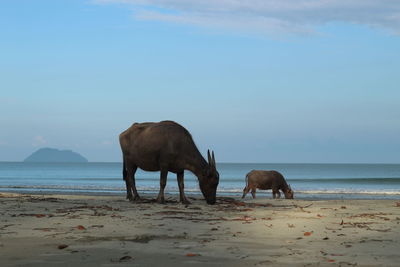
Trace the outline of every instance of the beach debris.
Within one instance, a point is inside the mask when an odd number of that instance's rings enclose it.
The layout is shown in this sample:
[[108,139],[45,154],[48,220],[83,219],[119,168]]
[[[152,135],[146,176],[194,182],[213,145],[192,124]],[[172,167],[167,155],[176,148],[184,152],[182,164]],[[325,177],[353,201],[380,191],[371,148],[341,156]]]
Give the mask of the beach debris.
[[25,197],[27,201],[32,202],[46,201],[53,202],[60,202],[58,201],[62,199],[60,199],[52,197],[37,197],[31,196],[27,196]]
[[125,262],[129,261],[133,259],[134,258],[128,255],[127,255],[125,256],[124,256],[118,259],[112,259],[109,261],[114,262]]
[[156,214],[163,215],[174,215],[178,214],[187,215],[203,215],[206,213],[198,212],[191,211],[193,212],[187,211],[181,211],[169,210],[165,210],[167,211],[163,211],[155,212],[154,215]]
[[305,206],[301,206],[293,203],[293,205],[295,208],[299,208],[302,212],[311,213],[310,211],[306,211],[305,208],[307,208],[313,205],[313,203],[310,204]]
[[342,224],[345,225],[344,228],[354,227],[361,228],[367,228],[369,224],[375,224],[375,222],[346,222]]
[[82,217],[78,215],[71,215],[66,217],[69,219],[79,219]]
[[87,210],[88,209],[94,211],[96,214],[97,210],[116,211],[120,211],[120,209],[118,208],[114,208],[110,206],[106,205],[96,206],[86,205],[86,204],[84,205],[76,206],[68,208],[58,209],[55,211],[58,213],[70,213]]
[[344,206],[341,206],[341,209],[346,209],[348,207]]
[[129,239],[129,241],[140,243],[147,243],[157,238],[157,236],[156,235],[144,234],[142,235],[138,235],[133,238]]
[[232,219],[232,221],[243,221],[247,222],[251,221],[256,220],[256,218],[245,215],[245,216]]
[[108,214],[99,212],[96,210],[94,210],[94,214],[91,216],[105,216]]
[[[391,231],[391,228],[384,229],[380,229],[372,228],[368,225],[375,224],[377,224],[377,222],[343,222],[343,219],[340,225],[343,225],[343,228],[360,228],[368,230],[376,231],[381,232],[387,232]],[[339,235],[343,235],[345,234],[341,234]]]
[[188,253],[187,252],[186,257],[191,257],[200,256],[200,254],[192,253]]
[[268,203],[264,204],[260,203],[248,203],[241,201],[239,201],[233,198],[227,197],[219,197],[218,199],[217,197],[218,203],[223,204],[232,204],[236,206],[242,207],[246,207],[245,206],[253,208],[254,207],[273,207],[274,205]]
[[289,224],[287,224],[289,228],[295,228],[295,225],[293,224],[287,223]]
[[249,211],[253,211],[253,209],[251,208],[246,208],[242,209],[237,210],[241,212]]
[[180,209],[179,207],[170,206],[166,206],[162,208],[165,209],[177,210],[181,210]]
[[400,207],[400,202],[396,202],[396,206],[395,204],[396,207]]
[[102,228],[105,226],[103,225],[92,225],[89,227],[94,228]]
[[304,236],[311,236],[313,232],[313,231],[309,232],[304,232]]
[[119,262],[128,261],[134,258],[130,257],[132,256],[127,255],[122,257],[119,259]]
[[33,230],[37,230],[47,232],[49,232],[53,230],[56,230],[56,228],[33,228]]
[[383,216],[394,215],[391,213],[386,213],[380,212],[378,213],[364,213],[351,216],[347,217],[350,218],[363,218],[376,219],[391,220],[388,218]]
[[15,225],[13,224],[7,224],[5,225],[1,227],[0,226],[0,230],[4,230],[5,228]]
[[323,238],[323,240],[330,240],[328,239],[330,238],[327,237]]
[[62,250],[63,249],[67,248],[69,246],[65,244],[60,244],[62,245],[58,245],[58,249]]
[[113,241],[128,242],[147,243],[155,239],[161,240],[176,239],[187,239],[187,233],[184,232],[183,234],[175,235],[154,235],[146,234],[134,236],[133,237],[129,236],[130,237],[122,236],[100,236],[96,237],[92,236],[86,236],[81,239],[89,242],[100,241]]
[[237,206],[246,206],[246,203],[242,201],[239,201],[235,200],[230,203],[233,204]]
[[263,260],[265,261],[261,261],[256,264],[256,266],[262,265],[260,266],[270,265],[275,262],[268,260]]
[[329,254],[324,251],[320,250],[320,253],[325,256]]
[[38,218],[42,218],[48,216],[48,217],[52,217],[55,215],[49,214],[37,214],[25,213],[21,213],[17,215],[12,215],[12,217],[21,216],[30,216]]
[[369,239],[369,241],[382,242],[392,242],[395,240],[389,239]]
[[86,228],[84,226],[80,225],[76,226],[76,229],[81,230],[86,230]]
[[369,230],[381,232],[387,232],[391,231],[391,228],[383,229],[375,229],[368,227],[365,229]]
[[337,261],[333,259],[327,259],[328,262],[333,263]]

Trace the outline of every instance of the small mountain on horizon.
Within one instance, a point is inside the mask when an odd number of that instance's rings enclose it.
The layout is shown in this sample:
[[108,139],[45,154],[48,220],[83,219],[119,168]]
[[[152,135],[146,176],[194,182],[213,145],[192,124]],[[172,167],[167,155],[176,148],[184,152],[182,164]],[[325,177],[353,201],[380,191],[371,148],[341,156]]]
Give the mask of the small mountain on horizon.
[[24,162],[69,162],[73,163],[78,162],[88,162],[88,160],[84,157],[78,153],[71,150],[61,150],[53,148],[41,148],[33,153],[24,160]]

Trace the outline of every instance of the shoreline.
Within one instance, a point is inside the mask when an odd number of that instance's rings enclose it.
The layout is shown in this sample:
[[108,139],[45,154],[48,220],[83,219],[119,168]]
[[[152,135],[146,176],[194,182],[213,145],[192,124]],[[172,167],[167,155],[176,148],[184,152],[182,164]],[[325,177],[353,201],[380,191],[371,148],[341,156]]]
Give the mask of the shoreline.
[[[383,193],[377,192],[342,192],[300,191],[295,191],[295,199],[302,200],[310,200],[314,201],[323,200],[400,200],[400,192],[387,192]],[[113,190],[105,191],[107,190],[94,190],[90,191],[86,190],[38,190],[28,189],[21,190],[19,187],[12,190],[4,190],[4,188],[0,188],[0,192],[5,194],[10,193],[37,195],[78,195],[101,196],[118,196],[125,197],[126,191],[124,190],[119,191]],[[230,197],[241,198],[243,192],[240,191],[236,192],[217,192],[217,197]],[[267,191],[263,191],[257,190],[257,199],[272,200],[272,194],[271,190]],[[158,191],[152,190],[142,191],[144,190],[138,190],[140,195],[149,196],[158,194]],[[201,191],[185,191],[186,195],[192,195],[195,197],[202,197]],[[165,194],[172,197],[180,195],[178,191],[167,192],[166,190]],[[246,200],[252,199],[250,195],[246,196]]]
[[0,193],[0,266],[115,266],[126,265],[149,266],[213,266],[282,266],[289,265],[302,266],[306,265],[317,266],[333,265],[350,266],[355,265],[366,266],[377,265],[396,266],[400,260],[400,202],[395,200],[324,200],[314,201],[258,198],[254,200],[248,198],[243,201],[237,197],[218,197],[217,205],[208,205],[198,196],[187,194],[192,204],[187,206],[179,203],[176,195],[166,195],[167,204],[154,203],[155,195],[142,195],[145,199],[140,203],[133,203],[125,200],[125,196],[69,195]]

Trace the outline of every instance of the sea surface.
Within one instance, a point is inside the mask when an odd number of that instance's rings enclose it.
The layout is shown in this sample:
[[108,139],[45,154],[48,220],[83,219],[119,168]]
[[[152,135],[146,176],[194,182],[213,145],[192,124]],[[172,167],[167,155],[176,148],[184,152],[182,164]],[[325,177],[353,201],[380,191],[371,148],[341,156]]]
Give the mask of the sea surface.
[[[310,199],[400,199],[400,164],[259,164],[237,163],[220,163],[217,167],[220,174],[220,183],[218,187],[218,195],[235,195],[240,196],[245,185],[245,174],[254,169],[263,170],[277,170],[283,174],[295,193],[295,198]],[[120,194],[125,197],[125,183],[122,179],[122,163],[35,163],[13,162],[0,162],[0,192],[18,192],[46,194],[51,193],[76,194]],[[136,184],[140,194],[157,193],[159,189],[159,172],[146,172],[138,170],[136,174]],[[185,171],[185,192],[193,194],[200,194],[197,178],[191,172]],[[167,182],[166,193],[173,194],[179,193],[175,174],[169,173]],[[272,198],[271,190],[266,191],[257,190],[257,196]],[[248,194],[249,199],[252,194]]]

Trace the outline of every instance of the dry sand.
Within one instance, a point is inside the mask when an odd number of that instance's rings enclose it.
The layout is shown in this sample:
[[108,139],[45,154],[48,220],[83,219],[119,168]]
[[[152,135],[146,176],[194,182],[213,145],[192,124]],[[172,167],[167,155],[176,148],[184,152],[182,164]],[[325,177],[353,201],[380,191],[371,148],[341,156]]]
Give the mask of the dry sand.
[[248,199],[244,202],[237,198],[219,198],[216,205],[209,206],[201,198],[191,198],[193,204],[186,206],[176,202],[177,196],[167,196],[167,204],[162,205],[155,203],[147,196],[148,200],[141,203],[132,203],[119,196],[24,195],[20,194],[0,193],[0,266],[203,266],[207,265],[222,266],[276,266],[295,265],[302,266],[349,265],[368,266],[387,265],[400,266],[400,202],[392,200],[339,200],[319,201],[259,199],[255,200]]

